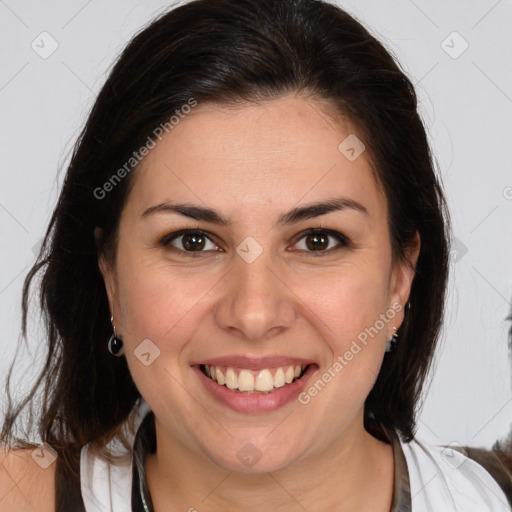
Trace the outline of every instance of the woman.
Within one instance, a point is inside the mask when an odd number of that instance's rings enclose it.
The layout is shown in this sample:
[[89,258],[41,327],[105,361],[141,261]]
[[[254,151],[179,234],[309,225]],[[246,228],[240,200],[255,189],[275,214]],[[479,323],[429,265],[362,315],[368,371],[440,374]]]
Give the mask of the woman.
[[[411,84],[382,45],[344,11],[327,3],[309,0],[196,0],[166,13],[137,35],[124,51],[100,93],[77,144],[39,258],[24,283],[24,331],[31,280],[42,270],[41,297],[48,327],[48,355],[43,374],[25,403],[8,411],[1,438],[12,445],[15,419],[40,385],[44,388],[44,408],[38,424],[44,447],[5,456],[4,466],[29,476],[37,510],[109,511],[240,510],[357,510],[388,511],[509,510],[508,473],[495,454],[491,464],[478,463],[456,450],[427,445],[414,438],[417,403],[434,353],[442,319],[447,275],[447,215]],[[31,458],[51,471],[27,470]],[[15,494],[3,498],[6,508],[16,508]]]

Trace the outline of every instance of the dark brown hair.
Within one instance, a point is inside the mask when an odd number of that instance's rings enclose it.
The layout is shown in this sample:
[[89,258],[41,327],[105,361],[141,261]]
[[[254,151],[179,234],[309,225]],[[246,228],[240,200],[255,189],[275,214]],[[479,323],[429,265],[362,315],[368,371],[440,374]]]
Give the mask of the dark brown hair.
[[[26,336],[31,283],[39,273],[42,277],[39,296],[46,327],[47,352],[44,367],[29,394],[15,407],[10,399],[0,438],[12,444],[14,424],[25,406],[33,407],[36,390],[43,389],[43,404],[36,414],[38,434],[65,458],[67,448],[94,442],[101,446],[120,433],[119,429],[140,395],[131,377],[125,358],[113,358],[105,346],[111,333],[110,314],[103,280],[98,268],[98,251],[114,261],[119,218],[135,171],[131,171],[100,199],[96,193],[154,133],[155,129],[193,98],[200,105],[207,102],[226,104],[261,101],[296,92],[329,105],[334,117],[341,114],[359,127],[358,135],[367,147],[376,175],[388,199],[390,235],[394,258],[404,259],[415,232],[420,233],[421,249],[404,322],[399,331],[398,349],[387,354],[376,382],[365,403],[365,427],[371,431],[377,421],[397,429],[405,441],[410,441],[415,434],[417,405],[430,368],[443,315],[448,268],[448,220],[442,191],[435,171],[425,131],[417,110],[417,100],[413,85],[384,46],[357,21],[340,8],[319,0],[195,0],[165,13],[140,32],[122,52],[99,95],[74,148],[57,205],[53,213],[38,259],[24,280],[22,334]],[[97,248],[94,236],[95,226],[104,229]]]
[[[497,454],[503,464],[509,471],[512,477],[512,423],[511,423],[509,432],[507,436],[501,439],[496,440],[491,449]],[[512,324],[509,329],[508,338],[509,361],[512,369]],[[512,309],[507,318],[508,321],[512,322]]]

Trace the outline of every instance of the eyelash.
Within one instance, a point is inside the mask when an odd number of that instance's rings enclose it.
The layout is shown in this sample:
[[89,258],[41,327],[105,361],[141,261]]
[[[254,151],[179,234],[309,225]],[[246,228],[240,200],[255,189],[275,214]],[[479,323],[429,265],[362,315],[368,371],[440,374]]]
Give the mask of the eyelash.
[[[326,250],[312,251],[304,251],[309,255],[306,257],[321,257],[343,248],[346,248],[351,246],[350,240],[343,234],[333,230],[322,228],[312,228],[301,232],[294,245],[309,235],[320,234],[325,234],[329,237],[335,237],[341,245]],[[187,251],[170,245],[171,242],[185,235],[199,235],[204,237],[211,242],[217,245],[205,231],[196,229],[184,229],[165,235],[158,240],[158,244],[165,248],[171,248],[182,253],[188,257],[198,257],[208,251]]]

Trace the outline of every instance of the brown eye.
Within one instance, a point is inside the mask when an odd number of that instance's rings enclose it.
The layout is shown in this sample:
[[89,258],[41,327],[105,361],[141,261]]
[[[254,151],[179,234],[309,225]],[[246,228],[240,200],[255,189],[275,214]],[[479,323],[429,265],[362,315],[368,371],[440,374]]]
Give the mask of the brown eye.
[[198,250],[202,250],[207,242],[203,234],[190,233],[192,234],[186,234],[182,236],[182,246],[187,250],[193,251]]
[[[305,241],[303,247],[299,247],[299,250],[303,250],[310,252],[326,253],[341,247],[345,247],[349,245],[346,237],[340,233],[334,231],[322,229],[316,229],[314,230],[310,230],[303,235],[299,240],[296,245],[300,245],[301,241]],[[334,241],[334,247],[331,245]]]
[[329,236],[321,233],[311,233],[306,236],[306,246],[310,249],[314,251],[319,250],[326,250],[329,245]]
[[[218,249],[218,248],[204,232],[195,230],[183,230],[166,236],[159,242],[162,246],[171,246],[176,249],[185,252],[204,252],[205,250]],[[212,246],[207,248],[208,243]]]

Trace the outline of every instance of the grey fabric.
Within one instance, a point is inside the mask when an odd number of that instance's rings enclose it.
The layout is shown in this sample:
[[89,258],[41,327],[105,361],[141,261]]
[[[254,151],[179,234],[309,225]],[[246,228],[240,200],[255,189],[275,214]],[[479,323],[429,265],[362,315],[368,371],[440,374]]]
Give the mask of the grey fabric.
[[387,429],[381,425],[381,429],[385,434],[393,448],[394,462],[394,483],[393,498],[390,512],[412,512],[412,507],[410,485],[409,474],[406,461],[398,435],[394,429]]

